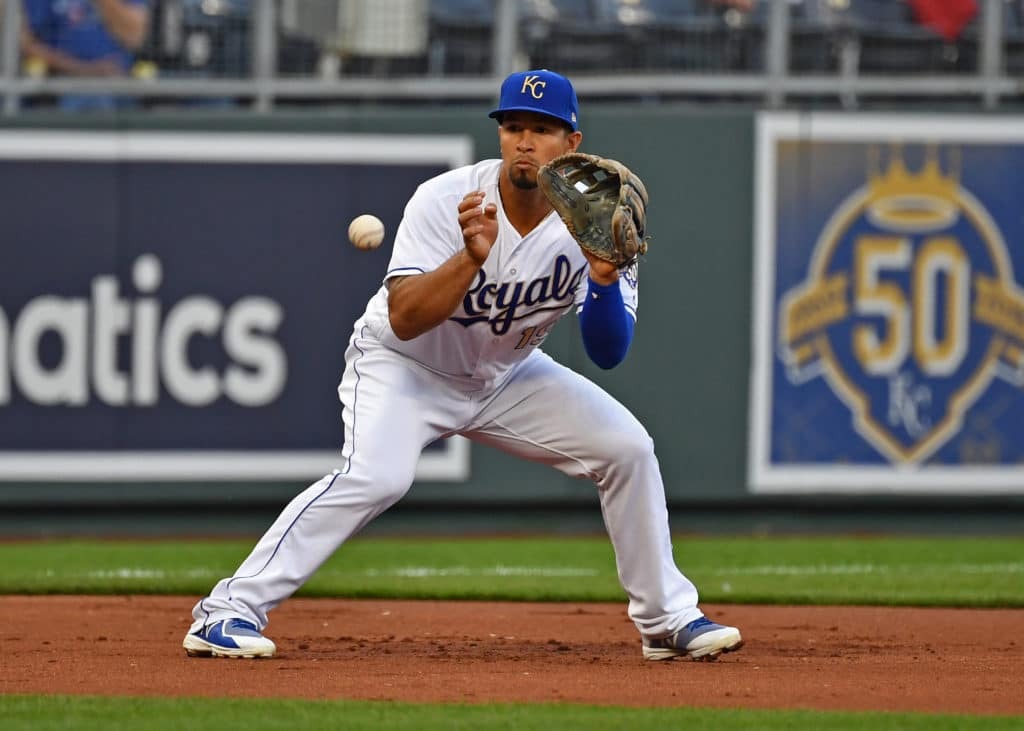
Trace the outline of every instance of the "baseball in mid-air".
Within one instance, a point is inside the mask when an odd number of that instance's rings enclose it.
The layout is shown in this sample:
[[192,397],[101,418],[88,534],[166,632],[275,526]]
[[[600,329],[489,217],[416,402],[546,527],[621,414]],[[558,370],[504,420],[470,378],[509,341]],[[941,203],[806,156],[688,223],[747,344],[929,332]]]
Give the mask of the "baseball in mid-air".
[[348,234],[351,243],[357,248],[363,250],[371,250],[377,248],[383,242],[385,230],[383,223],[379,218],[371,214],[363,214],[353,219],[349,225]]

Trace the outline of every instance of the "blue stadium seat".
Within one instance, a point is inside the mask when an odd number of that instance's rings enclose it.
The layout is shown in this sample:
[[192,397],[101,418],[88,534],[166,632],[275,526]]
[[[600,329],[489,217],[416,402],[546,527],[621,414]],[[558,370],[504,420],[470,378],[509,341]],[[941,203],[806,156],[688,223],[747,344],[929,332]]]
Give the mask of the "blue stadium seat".
[[1024,0],[1014,0],[1005,5],[1004,27],[1005,39],[1005,70],[1008,75],[1017,76],[1024,74]]
[[862,73],[948,73],[976,69],[976,37],[969,32],[957,42],[948,42],[934,31],[917,23],[909,4],[903,0],[804,0],[795,7],[791,48],[791,68],[796,72],[836,72],[843,54],[855,54],[857,70]]
[[494,4],[492,0],[430,0],[429,11],[429,72],[436,75],[487,74],[492,66],[492,55],[494,16]]
[[[597,64],[606,66],[610,56],[601,54],[607,50],[595,42],[601,29],[595,25],[593,10],[594,0],[520,0],[518,5],[520,41],[533,67],[548,67],[556,70],[571,71]],[[431,0],[430,8],[431,30],[431,70],[436,73],[455,74],[477,74],[490,72],[492,64],[492,51],[495,17],[495,3],[491,0]]]
[[625,47],[621,25],[602,12],[600,0],[530,0],[521,11],[521,42],[534,67],[545,67],[564,72],[595,70],[607,71],[611,63],[618,68],[625,68],[621,55]]
[[621,49],[616,57],[620,67],[657,71],[687,70],[692,71],[736,71],[751,70],[761,66],[763,27],[758,13],[747,13],[706,0],[597,0],[597,17],[610,29],[616,29],[622,36]]

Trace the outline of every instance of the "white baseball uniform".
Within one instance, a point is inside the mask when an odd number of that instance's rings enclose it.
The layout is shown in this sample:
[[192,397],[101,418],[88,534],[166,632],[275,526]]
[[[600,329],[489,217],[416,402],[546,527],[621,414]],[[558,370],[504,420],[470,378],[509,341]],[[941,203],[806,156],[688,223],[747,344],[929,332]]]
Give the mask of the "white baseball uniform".
[[[465,247],[456,208],[468,191],[484,190],[486,203],[497,203],[498,236],[482,269],[453,316],[435,328],[406,342],[398,339],[389,326],[387,287],[381,286],[356,324],[346,352],[346,368],[339,387],[345,431],[342,466],[294,497],[233,576],[223,580],[194,607],[192,632],[214,621],[239,616],[265,628],[269,611],[297,590],[342,543],[403,496],[411,486],[421,450],[436,439],[456,434],[593,481],[598,489],[604,521],[615,550],[619,578],[629,598],[629,615],[644,636],[670,635],[700,616],[696,589],[674,564],[663,485],[651,438],[633,415],[600,387],[544,354],[538,347],[558,318],[581,305],[587,293],[588,262],[554,211],[526,236],[520,236],[504,215],[498,191],[501,160],[488,160],[442,174],[422,184],[408,203],[396,236],[387,278],[432,271]],[[635,275],[619,279],[625,307],[635,316],[638,295]]]

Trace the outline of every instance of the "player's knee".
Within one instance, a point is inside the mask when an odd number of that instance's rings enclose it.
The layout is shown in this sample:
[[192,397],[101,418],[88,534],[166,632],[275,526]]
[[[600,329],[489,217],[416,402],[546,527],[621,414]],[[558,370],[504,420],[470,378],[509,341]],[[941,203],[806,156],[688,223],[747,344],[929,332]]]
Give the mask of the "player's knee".
[[598,456],[598,466],[597,473],[599,481],[608,471],[618,468],[630,468],[655,459],[653,441],[647,432],[640,425],[635,428],[629,428],[592,435],[591,447],[594,455]]
[[625,431],[618,435],[617,443],[613,454],[617,454],[617,460],[625,463],[632,464],[654,459],[654,441],[644,429],[638,428]]
[[411,486],[415,474],[403,475],[391,473],[378,476],[373,482],[373,493],[378,503],[389,505],[396,503],[407,493]]

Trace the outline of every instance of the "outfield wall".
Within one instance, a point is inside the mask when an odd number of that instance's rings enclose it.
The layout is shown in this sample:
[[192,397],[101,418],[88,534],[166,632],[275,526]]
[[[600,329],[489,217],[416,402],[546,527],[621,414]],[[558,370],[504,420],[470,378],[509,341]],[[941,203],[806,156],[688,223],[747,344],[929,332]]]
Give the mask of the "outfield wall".
[[[986,125],[938,120],[792,116],[759,121],[753,113],[661,107],[586,110],[584,148],[629,162],[651,191],[649,254],[641,265],[640,321],[627,363],[608,373],[587,363],[575,325],[562,323],[546,341],[547,352],[602,384],[631,408],[654,436],[670,502],[748,505],[767,495],[946,496],[1003,500],[1024,494],[1022,378],[1021,221],[1013,190],[1021,190],[1017,118]],[[116,120],[38,119],[0,128],[0,181],[5,207],[0,334],[0,504],[10,506],[245,501],[276,503],[331,467],[342,435],[335,386],[350,325],[380,280],[390,249],[358,253],[345,242],[346,222],[359,212],[377,212],[392,232],[415,182],[448,167],[496,154],[495,125],[476,109],[409,109],[318,116],[126,118]],[[453,442],[428,450],[407,503],[440,506],[462,502],[585,504],[594,499],[588,485],[478,447]],[[923,174],[934,149],[939,173]],[[899,158],[911,173],[897,176]]]

